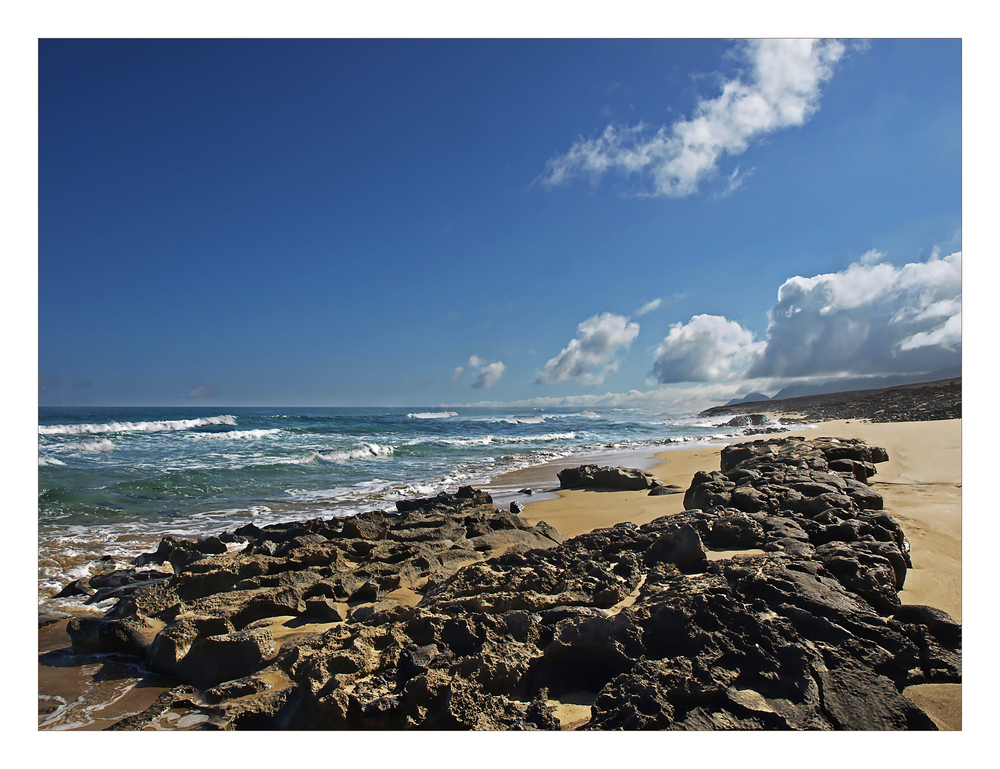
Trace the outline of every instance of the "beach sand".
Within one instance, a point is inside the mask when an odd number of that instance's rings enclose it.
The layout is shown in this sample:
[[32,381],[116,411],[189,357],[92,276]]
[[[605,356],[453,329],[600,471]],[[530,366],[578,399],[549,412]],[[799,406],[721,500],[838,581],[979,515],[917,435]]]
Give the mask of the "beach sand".
[[[813,429],[757,437],[764,439],[785,436],[858,438],[887,450],[890,461],[877,465],[877,473],[871,480],[872,488],[883,496],[885,510],[899,522],[911,545],[911,568],[900,596],[902,603],[927,605],[947,611],[956,621],[962,621],[962,419],[937,421],[881,423],[870,424],[852,420],[828,421]],[[556,496],[528,504],[520,516],[532,524],[543,520],[568,537],[627,521],[641,525],[662,516],[684,511],[683,494],[650,497],[644,492],[586,490],[559,490],[554,469],[535,468],[525,479],[540,482],[535,488],[556,492]],[[722,443],[690,449],[675,449],[658,454],[650,472],[664,482],[687,489],[695,472],[719,470]],[[904,692],[929,714],[941,729],[961,729],[961,684],[911,686]]]

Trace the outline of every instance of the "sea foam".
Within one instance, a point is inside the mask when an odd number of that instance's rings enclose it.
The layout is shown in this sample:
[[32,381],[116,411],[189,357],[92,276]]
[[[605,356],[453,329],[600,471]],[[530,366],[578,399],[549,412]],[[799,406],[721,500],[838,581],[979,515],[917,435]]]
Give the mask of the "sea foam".
[[212,417],[176,420],[167,420],[136,422],[113,422],[101,424],[84,423],[80,424],[46,425],[39,425],[38,430],[40,435],[79,435],[130,432],[155,432],[185,430],[211,425],[224,425],[235,426],[235,417],[231,415],[221,415]]
[[215,440],[251,440],[276,435],[282,432],[280,428],[265,429],[238,430],[223,432],[199,433],[197,437]]
[[102,439],[84,440],[72,447],[79,451],[90,453],[99,453],[112,451],[116,448],[115,444],[103,437]]
[[385,457],[391,456],[394,452],[394,447],[372,443],[359,448],[343,451],[319,452],[310,452],[307,461],[321,460],[327,462],[340,462],[358,459],[365,459]]
[[437,442],[447,445],[456,446],[483,446],[493,444],[517,444],[566,440],[572,440],[576,438],[576,432],[562,432],[560,433],[548,433],[536,435],[518,436],[500,436],[491,434],[487,435],[465,438],[441,439]]
[[458,416],[457,412],[449,411],[445,411],[443,412],[426,412],[410,413],[406,416],[413,419],[438,419]]

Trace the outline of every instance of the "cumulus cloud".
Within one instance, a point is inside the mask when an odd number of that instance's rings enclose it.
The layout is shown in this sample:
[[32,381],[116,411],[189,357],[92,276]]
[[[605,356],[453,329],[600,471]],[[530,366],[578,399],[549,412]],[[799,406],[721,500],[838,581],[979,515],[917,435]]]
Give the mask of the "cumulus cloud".
[[686,382],[717,382],[729,380],[742,376],[754,358],[764,348],[764,343],[755,341],[753,333],[736,322],[720,316],[702,314],[692,317],[688,324],[674,323],[664,341],[656,348],[652,377],[662,384]]
[[[585,174],[595,181],[608,172],[641,177],[651,183],[651,194],[678,198],[695,193],[700,182],[714,175],[723,155],[737,156],[748,150],[751,141],[781,129],[802,125],[819,109],[821,85],[832,76],[834,67],[845,53],[845,46],[836,40],[748,40],[740,50],[748,65],[748,78],[725,80],[717,97],[700,101],[691,117],[651,131],[643,122],[633,127],[610,125],[598,137],[576,142],[566,154],[550,159],[539,182],[553,187]],[[746,178],[736,169],[729,178],[725,194],[732,194]]]
[[961,251],[942,258],[935,254],[925,262],[907,264],[900,268],[888,263],[873,261],[868,255],[842,272],[789,279],[779,289],[777,302],[770,312],[767,347],[748,370],[748,376],[794,377],[849,372],[855,374],[925,372],[961,364]]
[[765,341],[756,341],[752,332],[723,316],[696,315],[687,323],[675,323],[656,350],[651,379],[662,384],[693,382],[724,382],[745,379],[794,380],[821,377],[866,376],[928,373],[961,365],[962,326],[961,251],[942,258],[936,252],[927,261],[898,267],[881,261],[885,254],[872,250],[841,272],[789,279],[778,289],[778,300],[769,313],[770,322]]
[[471,355],[467,364],[456,368],[453,377],[453,381],[457,381],[463,373],[468,372],[472,374],[473,380],[470,386],[476,389],[490,388],[499,380],[505,370],[505,364],[501,361],[488,362],[476,355]]
[[616,356],[620,351],[628,348],[639,333],[640,326],[626,317],[610,313],[603,313],[589,318],[579,324],[576,337],[555,357],[548,361],[535,381],[546,384],[576,379],[585,385],[600,385],[609,374],[617,370],[619,362]]

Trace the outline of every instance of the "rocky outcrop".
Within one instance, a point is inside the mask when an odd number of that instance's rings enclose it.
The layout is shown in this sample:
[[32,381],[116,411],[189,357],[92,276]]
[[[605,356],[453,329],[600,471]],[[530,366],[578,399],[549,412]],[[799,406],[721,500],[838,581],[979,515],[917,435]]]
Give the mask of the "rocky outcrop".
[[627,522],[565,540],[544,523],[532,528],[508,511],[496,510],[475,490],[401,503],[401,511],[242,530],[249,546],[242,554],[203,557],[186,563],[171,578],[133,590],[102,618],[72,624],[74,648],[144,655],[152,668],[179,679],[179,686],[118,728],[146,728],[173,712],[173,721],[204,729],[560,729],[559,703],[590,701],[589,717],[574,725],[586,729],[933,729],[933,721],[901,692],[912,683],[961,681],[961,627],[945,613],[930,607],[901,605],[898,594],[910,565],[907,538],[862,477],[886,457],[884,452],[856,441],[790,438],[728,446],[718,471],[698,473],[685,493],[687,511],[640,526]]
[[791,414],[808,421],[859,419],[871,422],[926,421],[962,418],[962,379],[958,378],[934,382],[905,385],[887,388],[803,396],[747,403],[733,403],[708,409],[698,415],[704,417],[716,417],[734,414],[745,415],[764,410],[771,414]]
[[303,624],[321,624],[362,618],[394,591],[422,590],[429,581],[442,579],[465,564],[480,561],[513,548],[547,547],[562,541],[559,533],[542,523],[532,527],[510,512],[493,510],[490,496],[466,486],[456,494],[399,503],[407,512],[396,515],[380,512],[366,513],[346,519],[317,519],[265,527],[245,526],[226,539],[240,539],[248,543],[241,553],[223,556],[214,542],[164,538],[156,552],[138,556],[136,564],[170,563],[174,573],[121,571],[101,576],[102,584],[123,581],[127,585],[103,596],[121,598],[103,617],[74,618],[67,627],[76,653],[127,653],[145,657],[151,670],[205,688],[258,671],[273,659],[279,648],[270,629],[277,617]]

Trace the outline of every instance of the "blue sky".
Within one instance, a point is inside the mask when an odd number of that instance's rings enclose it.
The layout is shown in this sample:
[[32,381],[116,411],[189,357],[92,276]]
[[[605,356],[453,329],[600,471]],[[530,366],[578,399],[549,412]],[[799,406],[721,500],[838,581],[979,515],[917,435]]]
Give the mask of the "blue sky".
[[38,49],[38,375],[40,404],[173,405],[414,405],[498,403],[655,405],[667,409],[698,408],[758,389],[768,394],[797,382],[946,370],[961,364],[962,136],[962,43],[957,40],[454,40],[42,40]]

